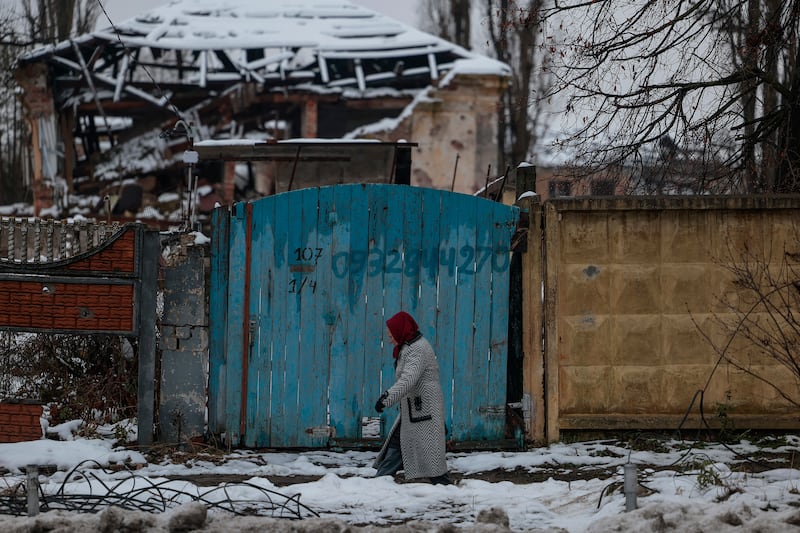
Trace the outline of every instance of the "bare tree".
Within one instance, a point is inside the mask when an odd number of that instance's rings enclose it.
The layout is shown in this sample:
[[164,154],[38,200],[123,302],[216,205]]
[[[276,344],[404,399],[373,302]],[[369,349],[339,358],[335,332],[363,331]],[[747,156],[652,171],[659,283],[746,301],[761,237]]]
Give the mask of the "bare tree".
[[537,99],[548,88],[549,78],[542,71],[542,60],[545,56],[540,51],[540,11],[543,5],[542,0],[485,0],[485,15],[491,45],[497,58],[511,66],[512,76],[508,90],[505,94],[503,108],[500,112],[500,126],[497,140],[501,151],[500,166],[515,165],[531,157],[531,148],[535,143],[540,106],[534,105]]
[[468,49],[471,49],[471,0],[421,0],[420,5],[423,15],[419,18],[421,29],[437,35],[449,41]]
[[23,201],[25,191],[20,182],[25,173],[25,168],[28,155],[28,134],[20,103],[16,97],[17,86],[13,76],[14,65],[18,54],[24,51],[31,43],[18,34],[18,17],[14,11],[6,7],[0,10],[0,205]]
[[[715,329],[725,332],[727,340],[724,344],[716,344],[711,340],[712,334],[698,325],[698,329],[720,358],[736,368],[762,382],[795,407],[800,407],[800,320],[796,313],[800,303],[800,237],[789,243],[775,254],[771,249],[759,249],[759,243],[736,252],[731,251],[728,261],[723,265],[732,275],[736,290],[734,296],[721,296],[720,301],[727,312],[715,316]],[[793,379],[775,379],[775,373],[767,374],[769,366],[776,366],[786,372],[785,376]],[[779,261],[770,261],[771,256],[779,257]]]
[[[800,184],[800,75],[798,71],[800,0],[711,0],[651,2],[644,0],[623,4],[609,0],[557,2],[542,13],[557,82],[546,98],[564,96],[571,126],[566,144],[590,170],[624,168],[634,179],[648,176],[656,164],[668,165],[680,161],[683,169],[692,168],[695,192],[799,192]],[[659,151],[660,142],[667,137],[675,148],[667,159]]]
[[[539,13],[543,0],[482,0],[475,6],[487,33],[487,40],[491,54],[511,67],[512,73],[508,89],[503,96],[503,105],[498,111],[499,124],[498,133],[498,160],[500,169],[527,160],[531,155],[531,149],[536,140],[537,120],[540,107],[535,105],[537,94],[541,94],[547,86],[548,77],[541,72],[541,60],[544,56],[539,49]],[[473,6],[470,0],[421,0],[422,14],[420,21],[423,29],[470,49],[470,39],[475,39],[475,35],[471,35]],[[538,75],[533,75],[539,69]]]
[[6,204],[25,200],[29,192],[24,181],[29,167],[30,151],[29,133],[20,101],[17,97],[19,89],[13,75],[17,56],[37,45],[59,42],[93,30],[99,12],[99,4],[94,0],[24,0],[17,7],[5,6],[0,11],[0,77],[0,204]]
[[57,43],[92,30],[99,14],[99,4],[94,0],[24,0],[22,4],[23,14],[30,39],[40,43]]

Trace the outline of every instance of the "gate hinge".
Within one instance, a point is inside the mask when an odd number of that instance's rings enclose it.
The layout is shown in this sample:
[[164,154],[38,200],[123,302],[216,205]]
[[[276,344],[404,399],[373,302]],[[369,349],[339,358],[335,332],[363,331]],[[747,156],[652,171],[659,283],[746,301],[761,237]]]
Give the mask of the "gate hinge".
[[479,406],[478,412],[483,415],[490,416],[505,416],[506,410],[505,405],[497,405]]

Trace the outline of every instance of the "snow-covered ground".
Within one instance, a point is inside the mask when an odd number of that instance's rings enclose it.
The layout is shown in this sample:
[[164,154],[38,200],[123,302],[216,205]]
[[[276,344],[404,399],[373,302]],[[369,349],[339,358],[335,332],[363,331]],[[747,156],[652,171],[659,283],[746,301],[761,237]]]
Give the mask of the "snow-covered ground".
[[[149,461],[135,449],[114,448],[110,440],[78,438],[70,441],[43,440],[16,444],[0,444],[0,466],[8,470],[0,479],[0,494],[4,498],[27,479],[24,470],[26,464],[58,465],[58,472],[40,478],[44,493],[86,494],[127,493],[144,500],[143,480],[169,502],[170,509],[161,514],[113,510],[90,515],[53,511],[29,518],[0,515],[0,531],[76,531],[80,530],[183,531],[371,531],[379,528],[400,531],[646,531],[741,531],[780,532],[800,530],[800,474],[794,458],[800,459],[800,437],[792,435],[755,443],[744,441],[729,445],[670,440],[633,446],[615,441],[560,443],[523,452],[480,452],[447,454],[454,486],[437,486],[387,477],[375,478],[371,464],[376,452],[354,451],[261,452],[241,450],[228,452],[176,453]],[[257,508],[267,490],[298,498],[303,521],[257,517],[239,517],[213,506],[188,503],[195,499],[217,502],[221,497]],[[627,513],[623,484],[623,467],[627,462],[638,466],[638,509]],[[97,467],[127,464],[141,469],[115,471]],[[80,474],[67,475],[73,468],[89,458],[97,462],[80,466]]]

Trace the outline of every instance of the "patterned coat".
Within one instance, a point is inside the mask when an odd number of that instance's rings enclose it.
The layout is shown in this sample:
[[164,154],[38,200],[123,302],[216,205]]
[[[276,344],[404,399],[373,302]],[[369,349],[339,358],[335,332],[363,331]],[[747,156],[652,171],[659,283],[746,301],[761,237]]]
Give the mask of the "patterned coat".
[[400,417],[396,419],[373,465],[376,469],[384,458],[393,433],[400,427],[401,450],[406,479],[441,476],[447,473],[445,439],[444,402],[439,373],[439,368],[435,353],[427,340],[422,336],[402,346],[395,371],[395,383],[386,391],[388,395],[383,402],[387,407],[400,403]]

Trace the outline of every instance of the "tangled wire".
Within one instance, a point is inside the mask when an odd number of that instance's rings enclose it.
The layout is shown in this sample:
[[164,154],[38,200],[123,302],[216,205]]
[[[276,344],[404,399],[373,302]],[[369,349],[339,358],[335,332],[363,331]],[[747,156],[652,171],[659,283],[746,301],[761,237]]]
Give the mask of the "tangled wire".
[[[46,493],[43,487],[39,486],[39,510],[43,512],[57,510],[87,513],[96,513],[112,506],[127,510],[136,510],[154,513],[160,513],[186,503],[196,501],[205,505],[208,510],[218,510],[242,516],[264,516],[276,518],[301,519],[320,515],[299,502],[300,494],[289,496],[259,486],[249,482],[225,483],[201,493],[199,487],[196,494],[175,487],[180,483],[173,480],[162,480],[157,482],[129,471],[125,478],[119,478],[119,472],[105,469],[95,460],[86,460],[74,467],[66,476],[55,493]],[[28,514],[27,500],[29,488],[22,482],[0,497],[0,514],[23,516]],[[75,484],[80,484],[84,490],[76,491]],[[96,471],[105,473],[105,479],[100,477]]]

